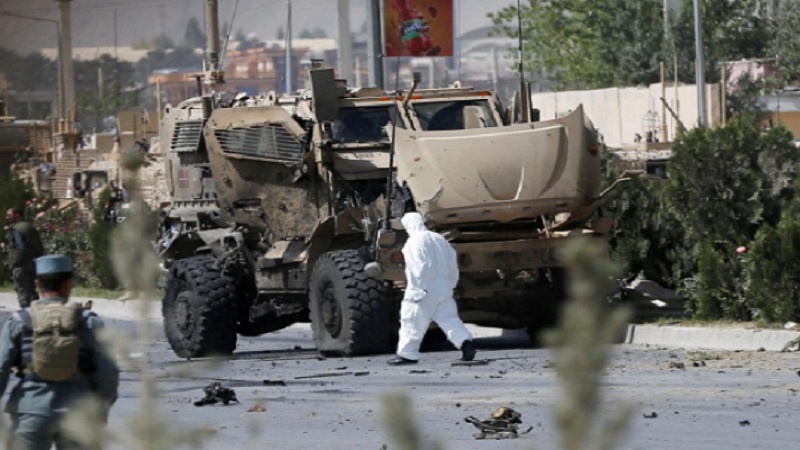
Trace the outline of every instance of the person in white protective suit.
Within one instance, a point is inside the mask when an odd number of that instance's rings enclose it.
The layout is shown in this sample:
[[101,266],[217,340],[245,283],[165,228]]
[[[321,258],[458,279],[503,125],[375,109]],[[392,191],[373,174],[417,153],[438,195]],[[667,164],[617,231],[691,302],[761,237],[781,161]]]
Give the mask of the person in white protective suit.
[[462,351],[462,361],[473,361],[476,352],[471,333],[467,329],[459,317],[453,293],[459,278],[456,252],[447,240],[439,234],[428,230],[421,215],[417,213],[406,213],[401,221],[409,236],[402,250],[405,261],[405,270],[407,285],[401,305],[399,339],[396,357],[387,362],[391,365],[414,364],[420,359],[420,344],[432,320],[446,333],[449,341]]

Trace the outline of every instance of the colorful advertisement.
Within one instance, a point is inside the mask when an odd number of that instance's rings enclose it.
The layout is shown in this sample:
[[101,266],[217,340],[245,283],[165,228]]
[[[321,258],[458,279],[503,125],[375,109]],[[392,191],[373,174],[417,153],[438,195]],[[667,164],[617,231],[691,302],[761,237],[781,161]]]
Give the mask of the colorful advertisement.
[[454,40],[453,0],[384,0],[385,55],[389,57],[418,57],[453,56]]

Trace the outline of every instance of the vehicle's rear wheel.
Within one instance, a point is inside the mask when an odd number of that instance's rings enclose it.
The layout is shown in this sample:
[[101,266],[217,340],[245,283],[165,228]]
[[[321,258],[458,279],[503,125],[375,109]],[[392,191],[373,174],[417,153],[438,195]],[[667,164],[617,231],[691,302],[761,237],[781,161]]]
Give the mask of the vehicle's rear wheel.
[[330,252],[321,256],[314,266],[310,282],[310,318],[316,344],[319,351],[325,354],[354,355],[375,354],[392,352],[396,344],[399,325],[399,306],[391,297],[391,290],[380,280],[370,277],[363,273],[364,262],[356,250]]
[[214,258],[207,256],[198,256],[177,261],[173,264],[167,277],[167,286],[162,305],[162,312],[166,337],[177,356],[187,358],[230,354],[235,350],[237,338],[237,314],[235,302],[236,287],[233,280],[216,267]]

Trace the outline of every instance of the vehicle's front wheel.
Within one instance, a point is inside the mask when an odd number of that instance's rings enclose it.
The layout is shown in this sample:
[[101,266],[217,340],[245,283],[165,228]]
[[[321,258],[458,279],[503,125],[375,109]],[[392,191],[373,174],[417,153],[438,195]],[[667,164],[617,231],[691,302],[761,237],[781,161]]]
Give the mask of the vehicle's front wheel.
[[236,287],[233,280],[216,267],[215,260],[209,256],[198,256],[177,261],[172,266],[167,277],[167,284],[162,306],[162,312],[166,337],[177,356],[187,358],[231,354],[235,350],[237,338],[237,312],[235,302]]
[[399,305],[391,298],[391,291],[382,281],[368,276],[363,272],[364,262],[359,256],[357,251],[332,251],[321,256],[314,266],[310,282],[310,317],[315,340],[318,350],[324,354],[357,355],[387,353],[394,351],[399,327]]

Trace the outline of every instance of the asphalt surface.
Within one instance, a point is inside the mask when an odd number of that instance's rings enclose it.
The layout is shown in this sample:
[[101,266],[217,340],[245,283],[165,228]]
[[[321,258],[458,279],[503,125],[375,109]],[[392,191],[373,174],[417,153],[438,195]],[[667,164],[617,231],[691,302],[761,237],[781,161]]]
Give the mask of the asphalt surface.
[[[132,357],[125,365],[120,398],[112,411],[109,427],[120,439],[111,449],[135,448],[121,442],[137,435],[132,423],[141,415],[141,367],[156,378],[157,397],[154,410],[158,421],[170,435],[185,433],[202,439],[200,445],[171,448],[227,449],[260,448],[295,449],[397,449],[383,421],[382,394],[398,390],[408,393],[413,401],[413,414],[425,440],[441,442],[444,449],[560,449],[553,414],[561,396],[549,350],[530,348],[521,336],[496,330],[475,328],[478,358],[488,360],[487,365],[464,367],[451,365],[460,355],[456,351],[428,352],[417,366],[391,367],[384,363],[390,356],[318,359],[307,323],[256,338],[241,338],[234,359],[222,361],[187,361],[176,358],[163,337],[156,303],[147,320],[154,337],[143,344],[120,349],[121,354]],[[643,345],[617,344],[603,380],[602,420],[608,420],[620,406],[633,407],[630,426],[618,449],[795,449],[800,441],[800,402],[796,393],[800,390],[800,352],[695,351]],[[522,414],[522,430],[533,429],[518,439],[491,441],[473,439],[477,430],[463,419],[468,416],[487,418],[495,408],[508,405]],[[95,302],[118,343],[133,344],[140,330],[136,320],[141,302],[121,304]],[[240,404],[196,407],[193,402],[203,397],[202,388],[216,379],[236,391]],[[14,309],[11,296],[0,293],[0,313]],[[247,412],[258,405],[265,411]]]

